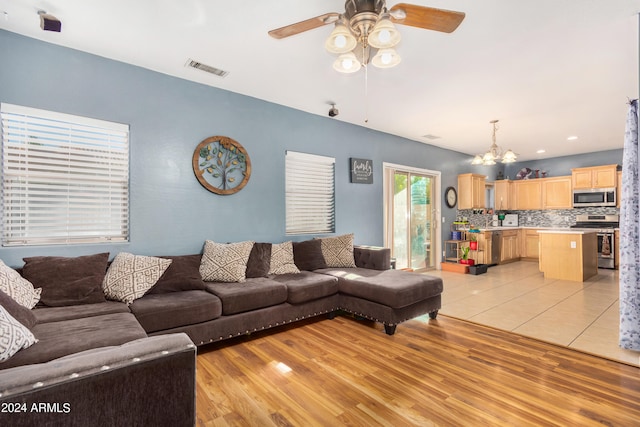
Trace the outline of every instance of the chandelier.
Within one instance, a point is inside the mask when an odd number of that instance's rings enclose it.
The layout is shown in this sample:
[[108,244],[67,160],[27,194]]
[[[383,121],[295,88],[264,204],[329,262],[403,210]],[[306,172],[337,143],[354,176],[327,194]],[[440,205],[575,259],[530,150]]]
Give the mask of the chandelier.
[[501,163],[514,163],[517,159],[517,155],[510,148],[506,152],[496,144],[496,131],[499,129],[497,125],[499,120],[493,120],[489,122],[493,125],[492,144],[487,152],[482,155],[480,154],[475,155],[471,163],[473,165],[495,165],[497,160],[501,158]]
[[385,7],[380,15],[374,11],[355,13],[349,21],[345,15],[340,15],[331,34],[325,42],[325,47],[327,51],[338,56],[333,65],[334,70],[344,73],[355,73],[370,62],[378,68],[390,68],[399,64],[401,59],[394,47],[399,43],[401,36],[391,21],[390,14]]

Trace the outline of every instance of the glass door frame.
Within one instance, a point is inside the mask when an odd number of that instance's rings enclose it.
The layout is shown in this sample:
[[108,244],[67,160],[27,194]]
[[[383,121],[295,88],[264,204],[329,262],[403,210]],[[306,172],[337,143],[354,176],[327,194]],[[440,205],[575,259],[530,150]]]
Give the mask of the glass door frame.
[[[429,177],[433,179],[433,192],[431,201],[433,212],[433,224],[432,233],[435,245],[432,251],[434,258],[434,268],[439,270],[440,266],[437,254],[440,254],[442,250],[442,234],[441,230],[442,218],[442,210],[441,201],[442,197],[441,180],[441,172],[437,171],[396,164],[383,162],[383,197],[384,239],[384,246],[393,250],[393,215],[394,177],[396,172],[405,173]],[[425,272],[429,269],[423,269]]]

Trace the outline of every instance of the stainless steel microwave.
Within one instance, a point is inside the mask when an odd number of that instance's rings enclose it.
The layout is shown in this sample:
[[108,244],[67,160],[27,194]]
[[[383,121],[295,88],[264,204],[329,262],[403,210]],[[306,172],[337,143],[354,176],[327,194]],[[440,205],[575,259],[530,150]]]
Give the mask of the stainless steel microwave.
[[597,189],[587,189],[573,190],[573,207],[595,207],[603,206],[616,207],[616,188],[599,188]]

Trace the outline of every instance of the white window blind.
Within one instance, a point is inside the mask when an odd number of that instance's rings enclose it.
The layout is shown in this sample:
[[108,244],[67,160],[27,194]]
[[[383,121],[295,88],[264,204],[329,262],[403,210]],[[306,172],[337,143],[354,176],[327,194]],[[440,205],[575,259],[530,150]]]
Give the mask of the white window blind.
[[301,234],[308,234],[331,233],[335,232],[335,200],[334,191],[335,159],[328,157],[288,151],[286,155],[286,235]]
[[128,240],[129,188],[129,126],[125,125],[2,103],[0,107],[2,138],[2,246],[53,244],[88,243]]

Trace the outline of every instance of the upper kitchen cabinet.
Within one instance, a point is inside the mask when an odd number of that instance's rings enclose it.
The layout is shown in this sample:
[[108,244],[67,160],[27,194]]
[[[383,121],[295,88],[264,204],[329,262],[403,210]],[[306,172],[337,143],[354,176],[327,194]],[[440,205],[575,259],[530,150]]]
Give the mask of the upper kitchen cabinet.
[[617,165],[609,165],[572,169],[572,183],[573,189],[609,188],[613,188],[616,187],[617,181]]
[[531,179],[527,180],[523,180],[512,182],[514,189],[513,193],[514,199],[512,202],[512,209],[521,210],[537,210],[542,209],[542,179]]
[[541,180],[542,184],[542,209],[568,209],[572,208],[572,176],[564,176],[562,177],[545,178]]
[[483,175],[469,173],[458,175],[458,209],[478,209],[485,208],[485,187],[486,177]]
[[507,180],[499,180],[494,182],[494,201],[495,199],[494,208],[496,210],[508,210],[512,209],[512,201],[513,197],[511,195],[512,191],[512,185],[511,181]]

